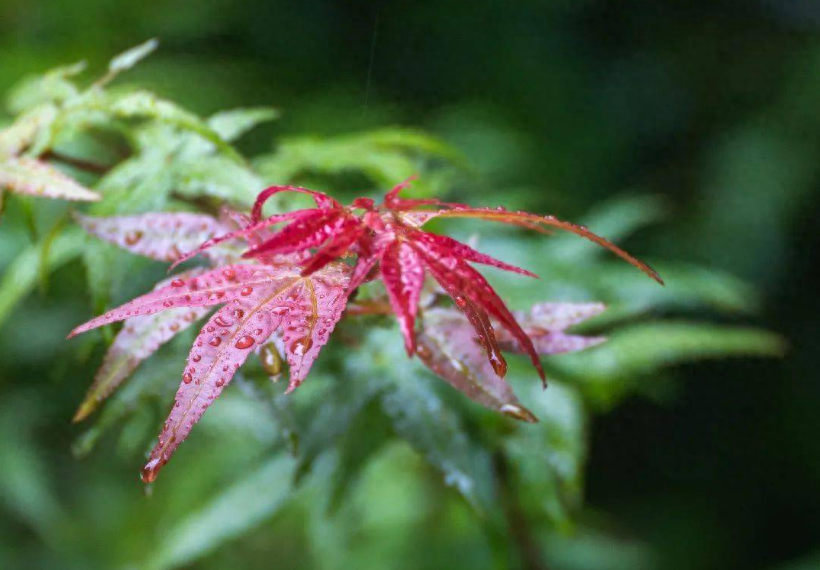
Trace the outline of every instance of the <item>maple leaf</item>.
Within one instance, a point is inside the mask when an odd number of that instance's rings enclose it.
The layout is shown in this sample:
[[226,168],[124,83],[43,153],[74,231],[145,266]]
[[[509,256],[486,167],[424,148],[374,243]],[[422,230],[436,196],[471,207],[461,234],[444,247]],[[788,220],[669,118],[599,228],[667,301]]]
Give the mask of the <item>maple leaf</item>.
[[[301,264],[303,274],[310,274],[335,260],[355,254],[357,258],[350,280],[349,292],[368,279],[376,265],[387,292],[390,303],[398,319],[408,355],[414,355],[416,347],[415,331],[419,297],[425,274],[431,275],[469,319],[495,373],[502,378],[506,372],[506,363],[500,349],[492,320],[501,326],[530,358],[542,381],[546,382],[536,346],[489,283],[471,264],[482,264],[523,275],[535,277],[532,273],[481,253],[452,238],[423,231],[421,227],[432,219],[467,217],[501,222],[547,233],[551,227],[573,232],[608,249],[662,284],[662,280],[652,268],[586,228],[548,216],[509,211],[502,208],[473,208],[463,204],[446,203],[435,199],[403,199],[399,193],[409,185],[409,179],[390,190],[379,207],[369,198],[358,198],[347,208],[325,194],[304,188],[289,186],[274,186],[260,193],[253,208],[250,223],[244,228],[212,240],[189,254],[195,255],[224,240],[270,228],[285,221],[289,223],[244,253],[244,257],[264,260],[268,255],[304,254]],[[281,192],[296,192],[312,195],[317,207],[263,218],[261,209],[270,197]]]
[[[481,405],[519,420],[534,422],[538,419],[518,401],[510,385],[497,375],[485,356],[483,347],[468,316],[450,308],[433,308],[425,311],[423,327],[418,337],[417,354],[424,365],[448,383]],[[599,303],[576,304],[572,303],[544,303],[533,306],[527,313],[514,313],[540,355],[551,355],[578,351],[602,343],[605,338],[572,335],[563,332],[569,327],[600,313],[606,307]],[[512,352],[521,352],[520,347],[514,338],[502,329],[498,336],[499,345],[505,350]]]
[[233,264],[212,269],[185,279],[176,277],[167,284],[106,313],[74,329],[70,337],[106,324],[167,311],[188,310],[223,305],[202,329],[192,348],[176,400],[150,461],[143,472],[143,479],[150,482],[190,431],[203,412],[221,392],[248,355],[264,344],[276,329],[282,331],[286,358],[290,366],[290,391],[301,384],[343,312],[347,298],[345,291],[349,270],[342,264],[333,264],[309,276],[302,276],[299,268],[291,265]]
[[[571,312],[566,305],[538,305],[526,314],[513,314],[486,280],[471,264],[481,264],[533,278],[535,274],[484,254],[452,238],[423,231],[420,227],[434,217],[472,217],[495,220],[536,230],[549,225],[572,231],[603,245],[659,281],[652,269],[585,228],[534,214],[480,209],[428,199],[422,200],[402,199],[399,194],[409,181],[392,188],[378,208],[372,199],[360,198],[347,207],[323,193],[294,186],[274,186],[260,193],[249,216],[227,210],[217,219],[203,214],[175,213],[99,219],[79,217],[80,223],[91,233],[135,253],[177,264],[203,252],[215,267],[173,278],[151,291],[76,328],[70,336],[118,321],[126,321],[78,415],[87,415],[89,407],[112,390],[145,357],[182,327],[179,318],[194,320],[212,307],[221,306],[196,338],[173,407],[141,478],[151,482],[251,352],[258,353],[272,378],[281,373],[280,349],[289,365],[289,393],[301,384],[341,316],[351,293],[363,282],[378,276],[384,284],[392,312],[397,316],[408,355],[418,354],[429,367],[472,398],[489,407],[527,421],[533,419],[503,380],[507,366],[501,350],[527,353],[543,381],[547,381],[538,355],[575,350],[600,341],[563,334],[566,327],[599,309]],[[429,274],[453,300],[459,311],[430,309],[419,345],[415,331],[422,289]],[[262,210],[267,200],[282,191],[311,195],[316,207],[263,217]],[[461,338],[457,354],[442,347]],[[241,240],[250,247],[241,256],[236,243]],[[357,257],[352,265],[342,261],[349,256]]]
[[4,159],[0,158],[0,190],[7,189],[15,193],[40,197],[78,201],[96,201],[101,199],[100,195],[84,187],[80,183],[44,161],[25,157],[9,157]]

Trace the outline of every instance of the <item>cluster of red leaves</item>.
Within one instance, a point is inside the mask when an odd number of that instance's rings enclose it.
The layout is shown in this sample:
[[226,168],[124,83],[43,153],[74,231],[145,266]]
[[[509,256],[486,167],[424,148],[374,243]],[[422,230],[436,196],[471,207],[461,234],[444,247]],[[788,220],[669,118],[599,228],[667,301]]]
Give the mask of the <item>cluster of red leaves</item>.
[[[289,392],[300,384],[343,313],[351,293],[364,282],[379,279],[384,283],[390,307],[398,319],[408,355],[416,354],[433,371],[480,403],[523,420],[535,419],[516,400],[503,379],[507,366],[501,349],[526,353],[545,382],[539,355],[576,350],[600,341],[561,334],[562,329],[601,310],[582,305],[577,318],[566,318],[567,306],[541,305],[528,316],[514,315],[472,263],[483,264],[534,278],[534,274],[486,255],[449,237],[424,231],[420,228],[434,218],[475,218],[496,221],[542,232],[555,228],[571,231],[605,247],[662,283],[655,270],[583,227],[548,216],[399,197],[407,182],[389,191],[381,205],[360,197],[347,207],[323,193],[291,186],[276,186],[261,192],[249,217],[231,211],[220,220],[193,214],[155,214],[130,218],[84,219],[88,231],[143,255],[179,263],[204,252],[218,267],[177,278],[75,329],[70,336],[123,319],[127,323],[120,335],[129,338],[149,325],[145,317],[166,310],[175,315],[163,332],[153,330],[141,336],[148,339],[136,363],[173,335],[168,332],[202,315],[203,308],[222,305],[201,331],[191,351],[175,403],[142,476],[151,482],[208,406],[218,396],[251,351],[270,352],[271,338],[290,366]],[[438,327],[424,326],[419,344],[416,331],[422,287],[428,274],[451,297],[458,309],[433,310],[430,322]],[[316,207],[263,217],[262,209],[269,197],[281,192],[296,192],[311,195]],[[103,398],[136,366],[133,358],[113,380],[104,378],[105,389],[92,390],[94,400]],[[179,244],[189,245],[193,234],[207,241],[183,256]],[[483,354],[493,373],[483,370],[476,356]],[[240,254],[235,245],[241,239],[248,249]],[[121,353],[128,346],[118,338],[115,344]],[[452,339],[463,341],[455,354]]]

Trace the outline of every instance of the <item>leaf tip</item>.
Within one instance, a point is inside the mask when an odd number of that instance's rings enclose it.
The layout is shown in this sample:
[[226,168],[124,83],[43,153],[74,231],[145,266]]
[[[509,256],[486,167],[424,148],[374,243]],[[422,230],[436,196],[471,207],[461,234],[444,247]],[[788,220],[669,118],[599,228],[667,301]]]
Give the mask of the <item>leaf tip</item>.
[[77,423],[81,422],[91,415],[96,408],[97,404],[96,400],[92,398],[83,401],[76,411],[72,419],[72,423]]
[[529,423],[538,423],[538,418],[529,410],[523,406],[514,404],[505,404],[498,410],[503,414],[514,419],[515,419]]
[[148,462],[142,469],[140,473],[140,478],[143,483],[149,484],[154,482],[163,464],[159,458],[155,458]]

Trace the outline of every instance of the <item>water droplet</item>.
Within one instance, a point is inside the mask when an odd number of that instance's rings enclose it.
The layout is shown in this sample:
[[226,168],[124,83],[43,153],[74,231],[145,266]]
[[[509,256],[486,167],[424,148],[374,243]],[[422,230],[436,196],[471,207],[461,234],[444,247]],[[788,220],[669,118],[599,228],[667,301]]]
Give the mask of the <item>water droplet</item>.
[[183,381],[185,384],[189,384],[193,379],[192,375],[190,373],[186,372],[187,373],[184,373],[182,377]]
[[171,286],[174,287],[183,287],[185,284],[184,280],[178,278],[171,281]]
[[222,315],[218,315],[214,320],[215,324],[221,327],[227,327],[231,325],[232,323],[224,318]]
[[253,291],[253,288],[251,287],[244,287],[240,292],[240,293],[242,296],[246,296],[250,295]]
[[214,347],[216,347],[220,345],[221,344],[221,340],[222,339],[217,336],[215,336],[210,339],[209,344]]
[[252,346],[255,342],[253,338],[249,335],[244,335],[238,339],[235,345],[236,348],[242,349],[246,349]]

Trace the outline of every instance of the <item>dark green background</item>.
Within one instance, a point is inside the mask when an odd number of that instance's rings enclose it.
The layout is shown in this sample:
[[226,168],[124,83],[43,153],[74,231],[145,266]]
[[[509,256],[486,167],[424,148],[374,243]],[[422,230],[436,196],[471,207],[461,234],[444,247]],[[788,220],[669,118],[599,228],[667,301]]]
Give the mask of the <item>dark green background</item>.
[[[128,76],[202,113],[236,105],[271,104],[284,110],[278,124],[258,130],[244,143],[246,152],[268,149],[273,135],[331,133],[392,124],[420,126],[447,139],[473,159],[483,180],[474,202],[499,203],[509,191],[524,197],[529,209],[574,218],[598,201],[627,192],[663,195],[669,212],[665,222],[624,244],[644,256],[698,261],[727,270],[753,283],[765,296],[759,323],[788,337],[792,349],[784,361],[728,361],[682,368],[678,395],[663,404],[635,398],[595,421],[588,473],[587,504],[615,516],[617,534],[650,542],[661,554],[662,568],[737,569],[771,568],[805,559],[805,568],[820,567],[820,506],[820,386],[812,359],[820,353],[818,330],[820,232],[817,228],[820,134],[820,5],[810,0],[610,1],[601,0],[361,2],[207,0],[193,1],[0,0],[0,92],[24,75],[83,58],[99,70],[110,55],[155,35],[163,41],[160,52]],[[12,378],[39,386],[52,361],[17,365],[11,355],[0,375],[0,393],[7,393]],[[57,436],[58,417],[36,435],[68,462],[69,418]],[[249,553],[235,552],[237,560],[271,560],[277,550],[258,535]],[[87,382],[79,378],[60,409],[71,411]],[[29,537],[24,524],[2,540],[6,549]]]

